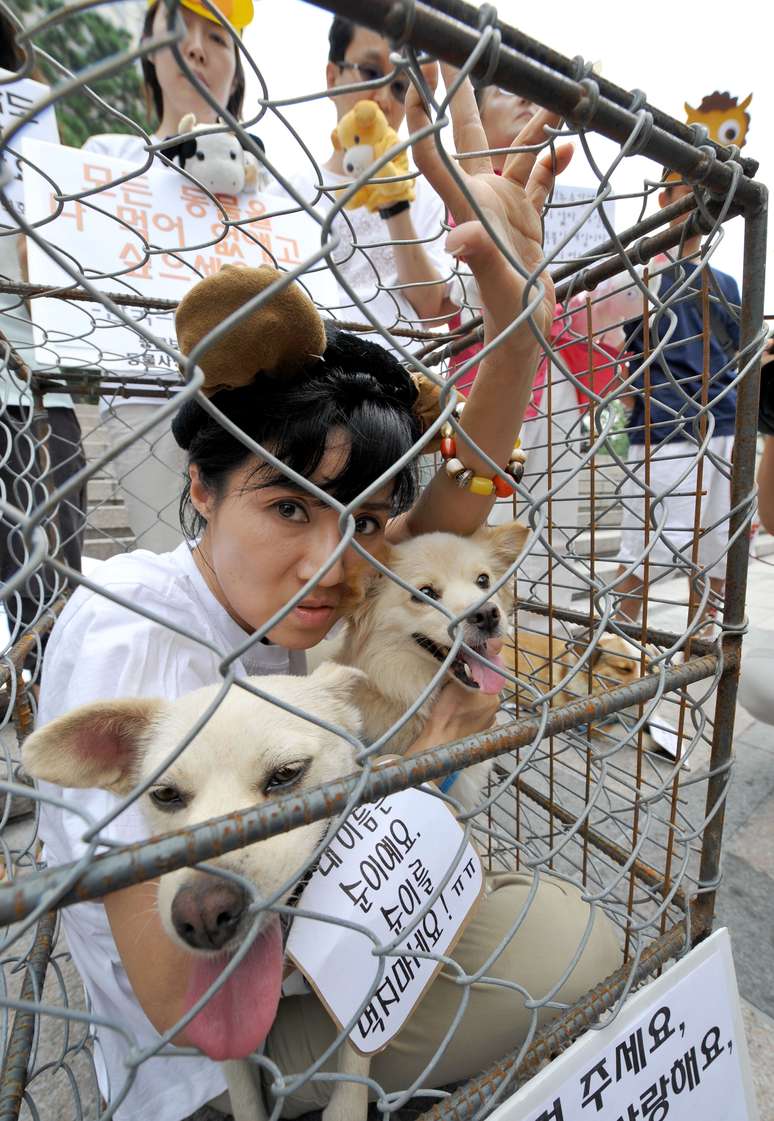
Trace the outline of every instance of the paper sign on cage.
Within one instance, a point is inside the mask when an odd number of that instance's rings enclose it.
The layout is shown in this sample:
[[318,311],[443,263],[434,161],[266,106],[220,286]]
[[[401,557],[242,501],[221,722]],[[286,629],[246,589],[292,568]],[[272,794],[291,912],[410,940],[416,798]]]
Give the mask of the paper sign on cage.
[[[371,935],[334,922],[299,916],[293,921],[286,952],[315,990],[340,1028],[358,1017],[348,1039],[361,1054],[373,1054],[383,1049],[403,1026],[440,967],[439,957],[452,949],[483,892],[483,874],[479,857],[446,803],[422,790],[411,789],[354,809],[325,850],[298,903],[299,909],[365,927]],[[401,956],[378,956],[373,949],[391,943],[401,932],[405,936],[396,944]],[[385,967],[379,979],[380,961]]]
[[[195,282],[229,264],[257,267],[267,263],[290,271],[320,249],[320,225],[305,211],[279,215],[271,213],[285,208],[288,200],[266,195],[219,196],[220,207],[176,170],[156,163],[144,174],[136,174],[122,184],[116,182],[138,166],[130,161],[32,140],[24,140],[24,182],[27,216],[47,243],[61,252],[102,292],[134,294],[149,299],[179,300]],[[104,372],[164,378],[177,384],[179,376],[175,361],[99,304],[37,299],[31,303],[39,361],[52,362],[52,353],[66,362],[99,366]],[[29,281],[39,284],[69,286],[74,282],[44,249],[29,239]],[[150,312],[145,309],[126,309],[133,319],[171,346],[176,346],[172,312]],[[300,280],[322,306],[335,302],[335,282],[324,262]],[[98,190],[84,197],[57,202],[56,190],[67,196]],[[49,179],[35,169],[44,168]]]
[[588,1117],[598,1121],[738,1121],[757,1121],[758,1117],[728,931],[721,928],[653,981],[628,998],[614,1020],[600,1029],[586,1033],[490,1115],[490,1121],[579,1121]]

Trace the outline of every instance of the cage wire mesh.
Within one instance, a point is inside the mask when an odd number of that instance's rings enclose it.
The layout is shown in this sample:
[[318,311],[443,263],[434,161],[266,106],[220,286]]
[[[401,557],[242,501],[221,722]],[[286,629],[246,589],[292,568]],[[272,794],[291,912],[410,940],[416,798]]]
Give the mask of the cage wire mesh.
[[[61,931],[60,917],[73,905],[258,840],[288,835],[304,823],[342,817],[351,807],[485,761],[492,764],[485,795],[462,819],[491,875],[518,875],[531,887],[502,937],[506,945],[526,923],[540,884],[577,885],[588,908],[616,931],[617,955],[577,993],[560,988],[593,937],[589,922],[552,986],[530,989],[530,967],[518,981],[500,981],[490,959],[479,971],[456,967],[456,999],[431,1051],[382,1086],[376,1065],[369,1084],[377,1113],[457,1118],[481,1116],[584,1030],[611,1018],[628,992],[711,929],[731,753],[736,674],[743,626],[747,526],[752,506],[758,363],[766,334],[762,326],[765,197],[751,162],[604,80],[498,22],[495,11],[438,0],[432,3],[323,4],[390,37],[395,73],[351,84],[365,94],[398,78],[418,84],[430,106],[430,135],[444,138],[447,165],[453,167],[450,114],[442,91],[431,91],[417,66],[423,52],[560,113],[563,120],[544,145],[570,135],[599,182],[581,198],[548,197],[543,220],[561,231],[533,280],[549,269],[557,286],[557,313],[522,430],[527,468],[514,498],[497,501],[494,523],[517,517],[531,529],[526,546],[510,567],[516,599],[509,682],[494,730],[375,769],[376,747],[360,746],[356,776],[160,840],[100,850],[94,821],[85,821],[86,853],[75,865],[46,867],[36,832],[47,790],[34,788],[20,768],[20,745],[33,728],[46,638],[72,590],[82,584],[100,596],[99,573],[84,562],[143,546],[164,550],[181,540],[174,495],[183,467],[169,435],[170,417],[202,384],[192,363],[179,375],[172,316],[177,300],[150,295],[142,282],[165,272],[179,291],[225,262],[268,260],[307,287],[323,314],[371,334],[445,388],[445,420],[456,428],[454,390],[471,378],[482,336],[480,299],[469,272],[442,252],[448,222],[441,206],[418,236],[436,263],[437,282],[458,306],[457,320],[421,322],[396,271],[386,227],[343,205],[380,168],[371,161],[344,195],[312,156],[240,40],[233,40],[261,89],[257,107],[240,122],[218,105],[224,123],[258,164],[261,194],[213,195],[197,183],[195,168],[178,170],[184,207],[177,219],[154,205],[148,175],[168,160],[158,140],[99,98],[99,80],[125,72],[162,43],[180,44],[178,5],[170,3],[168,29],[75,75],[43,48],[46,28],[68,29],[84,16],[82,4],[64,4],[19,31],[29,61],[8,83],[47,63],[54,108],[84,94],[127,134],[133,167],[120,174],[97,151],[58,167],[19,142],[20,128],[47,106],[17,101],[17,120],[5,130],[0,491],[4,557],[2,598],[8,630],[0,673],[4,765],[2,826],[3,1036],[5,1047],[0,1117],[119,1117],[140,1069],[175,1033],[148,1046],[121,1023],[96,1023]],[[295,1068],[271,1050],[258,1057],[270,1113],[295,1116],[323,1105],[337,1081],[333,1026],[320,1053]],[[463,1070],[464,1012],[472,990],[509,994],[526,1008],[523,1027],[500,1052],[484,1046],[479,1070]],[[653,161],[642,191],[643,213],[667,166],[695,187],[691,194],[619,231],[607,217],[618,165],[637,153]],[[717,284],[709,267],[727,219],[740,213],[747,225],[741,305]],[[697,311],[703,362],[700,391],[670,368],[671,329],[681,303]],[[310,189],[256,145],[254,131],[269,113],[295,138]],[[126,1036],[124,1084],[97,1086],[106,1036]],[[243,680],[242,647],[219,650],[221,686],[203,716],[217,713],[230,684]],[[712,403],[736,393],[736,440],[715,436]],[[40,214],[10,192],[20,166],[46,203]],[[718,315],[731,325],[729,351],[713,370],[710,352]],[[381,944],[371,1009],[396,958],[393,945]],[[621,613],[622,588],[633,574],[642,615]],[[600,232],[593,247],[576,256],[566,246],[594,222]],[[594,162],[595,132],[619,146],[608,167]],[[677,404],[659,410],[650,380],[658,369]],[[352,543],[354,502],[343,508],[337,556]],[[74,399],[84,432],[61,425],[63,391]],[[716,512],[702,508],[711,475],[729,495]],[[275,900],[254,900],[253,934],[266,908],[290,912]],[[76,255],[63,229],[95,232]],[[29,281],[17,255],[20,232],[28,238]],[[416,446],[424,481],[440,465]],[[702,254],[684,256],[686,237],[701,232]],[[308,228],[294,240],[282,219],[302,217]],[[213,98],[182,60],[180,64],[207,102]],[[322,95],[301,81],[297,102]],[[124,606],[152,619],[141,598]],[[456,654],[464,611],[451,630]],[[192,619],[185,638],[202,639]],[[109,838],[114,811],[100,824]]]

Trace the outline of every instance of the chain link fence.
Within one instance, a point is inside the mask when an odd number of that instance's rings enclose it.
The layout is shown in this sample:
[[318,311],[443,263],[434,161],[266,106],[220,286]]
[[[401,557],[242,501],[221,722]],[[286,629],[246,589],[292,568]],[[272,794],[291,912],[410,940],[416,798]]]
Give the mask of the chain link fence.
[[[493,524],[518,517],[531,532],[507,571],[516,597],[499,721],[491,731],[374,767],[380,746],[358,745],[358,774],[132,846],[99,842],[149,785],[134,790],[99,821],[84,820],[85,855],[74,864],[47,866],[37,835],[38,818],[51,793],[33,786],[21,767],[21,745],[33,729],[47,637],[74,589],[82,586],[152,621],[149,606],[105,590],[93,562],[140,546],[164,552],[181,542],[177,497],[185,465],[168,429],[172,415],[201,388],[201,372],[177,353],[172,317],[178,299],[149,295],[144,280],[162,277],[181,291],[224,263],[269,261],[306,287],[323,314],[382,342],[443,389],[447,424],[483,339],[480,300],[468,272],[442,251],[449,225],[442,207],[420,236],[437,266],[437,283],[458,307],[452,325],[414,316],[410,290],[390,270],[391,239],[361,227],[299,136],[296,142],[312,185],[308,193],[253,138],[266,113],[292,126],[240,41],[242,61],[259,86],[258,109],[240,123],[219,105],[223,120],[258,164],[262,193],[217,197],[198,185],[195,166],[169,173],[185,185],[179,215],[155,205],[148,185],[151,168],[169,162],[158,138],[121,119],[135,166],[119,176],[97,151],[56,167],[19,140],[22,126],[77,94],[99,102],[92,85],[183,36],[178,5],[170,3],[168,30],[74,75],[37,46],[46,26],[77,23],[83,5],[69,4],[18,31],[29,61],[14,81],[44,60],[59,74],[45,100],[23,105],[5,134],[0,410],[0,462],[5,638],[0,671],[0,725],[4,758],[0,906],[3,922],[1,1118],[136,1116],[128,1103],[139,1072],[175,1035],[148,1040],[93,1013],[63,936],[60,916],[112,892],[320,822],[340,821],[352,808],[484,762],[492,764],[485,793],[462,818],[490,877],[520,877],[526,892],[502,935],[506,948],[529,925],[547,883],[578,891],[587,912],[573,952],[549,982],[502,979],[490,958],[445,965],[456,993],[420,1066],[391,1047],[371,1066],[371,1109],[388,1117],[479,1118],[588,1028],[609,1021],[629,992],[710,931],[718,879],[742,632],[761,352],[766,200],[751,161],[651,107],[641,91],[625,91],[498,21],[495,10],[451,1],[320,4],[388,37],[395,72],[351,85],[365,96],[400,77],[421,86],[448,167],[455,166],[448,105],[421,76],[422,55],[445,60],[473,78],[556,111],[563,120],[544,146],[570,135],[599,185],[576,199],[552,193],[543,211],[546,230],[559,231],[543,265],[557,284],[558,309],[521,434],[528,460],[515,496],[495,504]],[[326,1021],[321,1054],[283,1056],[279,1039],[253,1060],[273,1116],[298,1116],[322,1107],[337,1081],[335,1048],[346,1036]],[[653,162],[641,193],[644,212],[668,168],[694,189],[622,231],[608,217],[619,165],[636,154]],[[466,1070],[466,1007],[481,990],[508,996],[521,1011],[507,1047],[485,1037]],[[719,284],[709,266],[729,218],[739,214],[746,228],[741,302]],[[679,309],[698,314],[699,389],[669,361]],[[220,686],[177,748],[218,714],[229,686],[242,680],[243,648],[219,649]],[[615,935],[615,954],[601,955],[578,992],[567,982],[602,921]],[[106,1102],[104,1040],[123,1036],[125,1076]],[[733,437],[715,434],[719,404],[735,396]],[[411,451],[425,482],[441,463],[422,442]],[[253,933],[267,909],[288,916],[279,892],[266,903],[253,893]],[[342,508],[340,553],[349,546],[357,500]],[[731,326],[727,355],[712,364],[719,318]],[[616,154],[604,168],[595,159],[594,136],[615,141]],[[395,957],[393,944],[376,945],[380,981]],[[28,184],[23,207],[10,189],[21,166]],[[571,250],[589,226],[599,230],[590,249]],[[709,513],[703,501],[713,486],[728,496]],[[196,644],[204,637],[193,620],[179,631]],[[686,254],[686,242],[701,234],[701,256]],[[292,699],[278,702],[286,714],[305,714]],[[297,101],[322,95],[301,81]],[[358,177],[359,187],[379,170],[371,161]],[[212,95],[180,61],[206,102]],[[449,890],[453,868],[436,887]]]

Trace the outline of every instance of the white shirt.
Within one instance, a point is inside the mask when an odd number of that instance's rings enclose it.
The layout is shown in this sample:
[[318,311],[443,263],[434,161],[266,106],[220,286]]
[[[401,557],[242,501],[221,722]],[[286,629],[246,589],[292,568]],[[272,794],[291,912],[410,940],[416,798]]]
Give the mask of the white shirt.
[[[361,207],[345,211],[334,218],[331,231],[341,241],[331,256],[347,282],[375,319],[389,330],[396,327],[435,331],[440,325],[433,321],[421,322],[406,295],[411,289],[401,289],[393,245],[383,243],[392,240],[387,224],[377,213]],[[422,176],[415,179],[416,197],[409,212],[417,236],[444,284],[444,293],[457,303],[458,283],[454,274],[454,259],[446,252],[445,205]],[[369,321],[343,288],[339,287],[341,304],[332,311],[337,319],[360,323]],[[310,203],[316,195],[314,174],[303,171],[288,178],[295,189]],[[347,185],[351,180],[322,167],[323,186]],[[336,200],[323,194],[313,206],[317,214],[328,214]],[[399,342],[410,351],[424,346],[426,342],[400,338]],[[376,333],[365,337],[386,347],[388,342]]]
[[[38,719],[39,726],[85,703],[119,697],[161,696],[170,700],[221,679],[218,667],[222,657],[244,641],[247,635],[216,600],[197,568],[185,542],[171,553],[155,554],[141,550],[111,558],[96,569],[93,578],[97,584],[196,636],[189,638],[86,589],[77,589],[54,627],[44,661]],[[126,1077],[125,1061],[130,1047],[145,1048],[160,1038],[133,994],[101,903],[83,903],[62,910],[62,920],[72,958],[85,984],[95,1016],[120,1025],[124,1033],[99,1028],[95,1056],[101,1092],[106,1099],[117,1096]],[[180,1121],[226,1088],[220,1066],[203,1057],[177,1057],[148,1059],[138,1067],[134,1083],[115,1114],[117,1121]],[[72,812],[41,805],[40,834],[49,866],[79,860],[87,848],[80,839],[89,821],[99,820],[117,806],[119,798],[102,790],[71,790],[40,782],[41,791],[67,802]],[[239,675],[306,673],[305,653],[258,643],[235,664]],[[123,844],[147,839],[148,831],[139,809],[133,805],[105,830],[104,835]],[[212,643],[218,654],[200,642]]]

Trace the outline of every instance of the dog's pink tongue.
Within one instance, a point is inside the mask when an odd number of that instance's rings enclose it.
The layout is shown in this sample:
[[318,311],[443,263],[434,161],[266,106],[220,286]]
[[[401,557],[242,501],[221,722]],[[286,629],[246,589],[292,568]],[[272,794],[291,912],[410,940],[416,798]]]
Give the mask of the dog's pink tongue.
[[[211,1059],[221,1061],[245,1058],[264,1042],[275,1018],[281,990],[283,951],[279,918],[273,918],[269,927],[259,935],[234,972],[185,1029],[189,1040]],[[229,959],[226,954],[213,958],[197,958],[186,998],[186,1010],[191,1008],[223,971]]]
[[[472,677],[483,693],[490,694],[500,693],[507,683],[504,676],[484,665],[479,661],[471,658],[469,663]],[[496,638],[488,641],[486,645],[485,655],[489,661],[498,666],[505,666],[500,652],[503,645],[502,639]]]

